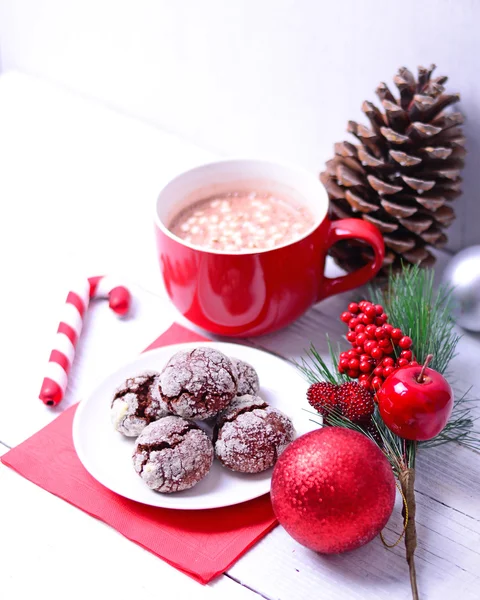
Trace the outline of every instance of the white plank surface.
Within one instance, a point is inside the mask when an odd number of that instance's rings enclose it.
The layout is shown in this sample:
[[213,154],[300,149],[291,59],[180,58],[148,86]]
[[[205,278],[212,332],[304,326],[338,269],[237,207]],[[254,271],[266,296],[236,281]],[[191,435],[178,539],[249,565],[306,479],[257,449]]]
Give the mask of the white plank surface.
[[0,444],[0,456],[1,456],[7,452],[8,452],[9,448],[8,447],[1,443]]
[[[479,456],[455,445],[445,448],[426,450],[419,455],[417,482],[417,526],[419,545],[416,555],[418,580],[422,598],[450,598],[461,591],[459,598],[478,598],[480,556],[479,552],[480,532],[480,507],[478,501],[480,491]],[[292,540],[281,528],[277,528],[234,565],[230,571],[235,577],[248,579],[251,586],[272,598],[288,599],[292,598],[353,599],[374,598],[409,599],[410,593],[403,544],[392,550],[386,550],[378,539],[357,551],[338,556],[324,557],[309,551]],[[387,527],[386,538],[394,542],[401,527],[401,503],[397,497],[396,508]]]
[[[5,373],[0,401],[0,440],[12,446],[25,439],[85,393],[103,374],[135,355],[163,331],[177,317],[161,288],[151,232],[150,212],[158,188],[174,173],[209,158],[209,154],[166,134],[28,78],[15,74],[0,77],[0,198],[10,218],[0,220],[0,249],[8,291],[0,297],[2,339],[1,358]],[[354,553],[324,558],[296,544],[279,526],[238,561],[226,575],[205,589],[120,536],[114,531],[0,466],[0,563],[7,576],[0,578],[0,598],[16,600],[46,585],[53,600],[64,597],[68,581],[76,581],[72,594],[86,594],[90,581],[98,580],[99,592],[122,598],[158,595],[153,579],[177,591],[177,598],[217,593],[230,598],[259,598],[249,587],[269,599],[296,600],[306,598],[346,599],[375,598],[408,599],[410,592],[402,545],[388,552],[377,540]],[[419,456],[417,486],[419,545],[417,553],[418,573],[422,598],[478,598],[480,564],[479,505],[480,479],[479,454],[455,445],[426,451]],[[107,271],[120,272],[133,287],[137,305],[131,319],[119,322],[102,302],[97,304],[88,313],[66,399],[56,411],[48,410],[36,399],[59,315],[72,276],[91,275]],[[337,318],[347,299],[338,297],[321,303],[285,331],[247,341],[289,359],[298,359],[311,341],[326,353],[325,332],[335,341],[342,339],[343,327]],[[479,336],[465,335],[460,346],[460,356],[452,363],[452,376],[463,387],[480,385],[478,372]],[[399,528],[399,503],[386,533],[390,540]],[[17,531],[20,519],[23,531],[30,531],[27,545]],[[33,565],[32,577],[25,578],[24,564]],[[153,578],[138,578],[138,573],[154,573]],[[127,574],[130,564],[136,576]]]
[[230,2],[223,0],[183,0],[179,3],[166,0],[113,0],[70,2],[59,0],[1,0],[0,5],[0,38],[3,68],[18,68],[55,82],[193,140],[232,155],[262,155],[301,164],[317,173],[332,156],[334,142],[354,138],[346,134],[348,118],[369,124],[361,110],[363,100],[378,102],[374,90],[381,80],[394,89],[392,80],[398,68],[404,65],[415,71],[418,64],[438,64],[438,75],[448,75],[447,91],[461,93],[460,109],[465,115],[469,155],[464,174],[464,197],[454,205],[459,216],[448,234],[451,248],[480,242],[477,166],[480,160],[480,132],[478,62],[480,43],[476,26],[480,17],[480,4],[474,0],[403,0],[401,4],[376,0],[344,0],[337,2],[302,0],[274,0]]
[[160,587],[162,596],[185,599],[194,597],[200,600],[227,597],[240,600],[252,600],[258,596],[224,576],[208,586],[202,586],[147,551],[134,544],[109,527],[36,486],[0,464],[0,529],[1,533],[0,554],[2,573],[0,580],[0,599],[21,600],[32,596],[34,590],[41,591],[51,599],[58,600],[66,597],[82,600],[88,597],[149,600],[158,597]]
[[[11,329],[11,343],[13,347],[17,346],[23,360],[17,363],[7,356],[11,376],[22,378],[22,400],[28,404],[28,408],[19,420],[17,402],[3,402],[4,417],[0,421],[0,439],[11,446],[18,444],[51,421],[66,408],[79,401],[103,376],[134,357],[171,325],[174,313],[161,298],[144,290],[137,285],[130,286],[135,299],[131,317],[125,320],[119,319],[110,311],[106,302],[93,303],[89,308],[71,372],[65,398],[59,406],[53,409],[45,406],[37,399],[59,317],[68,286],[58,285],[57,301],[50,307],[48,298],[41,304],[46,324],[37,326],[33,321],[42,317],[35,313],[28,316],[29,326],[35,331],[41,330],[44,337],[26,345],[23,339],[16,337],[17,324],[6,322],[6,327]],[[22,374],[25,364],[29,364],[29,377],[25,378]],[[8,393],[16,394],[12,385]]]
[[[480,559],[480,454],[454,444],[447,446],[419,451],[417,467],[417,525],[419,545],[416,555],[418,580],[422,598],[449,598],[461,591],[460,598],[478,598]],[[408,599],[410,595],[407,567],[402,544],[391,550],[386,550],[378,539],[355,552],[333,557],[322,557],[301,547],[279,527],[235,564],[230,571],[235,577],[248,579],[252,587],[271,597],[284,599],[313,597],[329,599],[344,598],[352,599],[375,598]],[[327,331],[333,343],[340,342],[345,329],[337,318],[346,301],[337,303],[332,299],[311,310],[286,330],[271,335],[248,340],[253,344],[297,361],[311,340],[327,356],[325,337]],[[475,367],[478,362],[479,342],[474,335],[465,334],[461,342],[459,355],[452,364],[451,376],[462,389],[475,385],[471,392],[472,397],[480,398],[479,379]],[[394,530],[399,533],[401,505],[397,497],[397,507],[387,527],[388,539],[395,540]],[[439,271],[446,258],[440,257]],[[255,567],[261,563],[261,570]]]
[[[9,283],[0,296],[1,350],[2,374],[6,384],[0,399],[0,440],[13,447],[52,420],[61,411],[80,398],[104,373],[133,357],[170,325],[175,314],[163,297],[152,232],[151,213],[158,189],[175,173],[212,157],[208,153],[142,124],[56,90],[27,77],[13,74],[0,77],[0,199],[6,218],[0,219],[0,246],[3,281]],[[0,598],[15,600],[37,594],[39,589],[49,590],[49,597],[55,600],[71,595],[82,599],[91,593],[94,580],[105,596],[152,598],[159,594],[159,581],[179,598],[229,596],[240,600],[257,596],[224,575],[205,588],[122,537],[113,530],[31,484],[2,465],[0,469],[0,507],[1,557]],[[56,410],[48,410],[37,398],[63,303],[72,281],[107,272],[120,273],[136,298],[131,319],[119,321],[101,301],[88,310],[66,398]],[[25,565],[31,565],[29,577],[25,577]]]
[[[0,247],[2,258],[2,276],[5,283],[0,299],[0,321],[3,339],[9,339],[0,349],[2,364],[8,366],[8,395],[17,397],[20,381],[22,397],[28,398],[28,410],[19,418],[15,402],[2,397],[2,408],[7,412],[0,420],[0,439],[11,445],[18,443],[56,415],[36,401],[67,291],[85,277],[104,273],[117,274],[125,281],[141,284],[131,290],[137,299],[134,313],[128,321],[117,320],[104,303],[95,304],[88,312],[71,383],[78,384],[77,394],[81,396],[97,375],[134,356],[172,323],[174,312],[168,303],[151,294],[143,293],[142,288],[163,294],[153,235],[153,209],[158,191],[177,172],[211,158],[210,154],[169,135],[13,72],[0,78],[0,200],[5,213],[0,222]],[[77,377],[84,361],[89,378]],[[84,353],[84,340],[90,346]]]

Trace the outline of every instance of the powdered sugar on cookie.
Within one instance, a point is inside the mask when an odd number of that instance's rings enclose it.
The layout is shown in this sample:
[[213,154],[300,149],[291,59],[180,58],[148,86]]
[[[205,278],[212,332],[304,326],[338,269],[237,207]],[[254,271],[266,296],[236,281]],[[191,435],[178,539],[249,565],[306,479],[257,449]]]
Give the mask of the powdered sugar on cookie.
[[131,437],[138,436],[148,424],[157,419],[167,415],[169,411],[162,399],[159,390],[159,373],[152,371],[146,371],[136,376],[129,378],[117,389],[111,404],[111,420],[116,430],[125,435]]
[[248,473],[255,473],[263,471],[274,465],[278,457],[294,438],[295,432],[292,424],[289,418],[276,408],[270,406],[257,396],[245,395],[234,400],[228,408],[219,415],[215,436],[215,453],[218,459],[227,467],[233,470]]
[[258,375],[253,366],[246,362],[236,358],[230,358],[233,364],[237,375],[237,396],[241,396],[249,394],[254,395],[258,393],[260,388],[259,379]]
[[135,470],[149,487],[157,492],[168,493],[175,492],[191,488],[207,475],[212,464],[214,455],[212,443],[206,434],[195,423],[176,416],[167,416],[147,426],[137,440],[132,458]]
[[178,352],[171,358],[162,372],[159,379],[161,396],[171,413],[187,418],[193,418],[201,420],[212,417],[227,406],[236,395],[237,387],[236,373],[231,360],[221,352],[209,347],[199,347],[193,350]]

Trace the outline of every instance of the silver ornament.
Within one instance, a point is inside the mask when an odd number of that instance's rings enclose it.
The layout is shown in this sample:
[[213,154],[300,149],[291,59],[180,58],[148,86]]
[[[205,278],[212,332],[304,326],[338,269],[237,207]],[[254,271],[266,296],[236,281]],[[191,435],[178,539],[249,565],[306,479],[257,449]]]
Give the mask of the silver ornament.
[[478,332],[480,331],[480,245],[476,245],[462,250],[451,259],[446,268],[443,277],[443,282],[453,288],[452,297],[454,304],[454,316],[458,325],[468,330]]

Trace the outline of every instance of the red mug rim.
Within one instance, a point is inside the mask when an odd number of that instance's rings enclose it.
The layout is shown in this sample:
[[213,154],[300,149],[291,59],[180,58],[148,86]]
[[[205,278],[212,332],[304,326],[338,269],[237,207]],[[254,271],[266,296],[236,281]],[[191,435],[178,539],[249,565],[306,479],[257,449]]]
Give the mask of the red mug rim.
[[[328,197],[325,189],[319,179],[312,173],[297,166],[261,159],[229,158],[207,162],[182,172],[170,180],[161,190],[155,201],[155,208],[154,221],[156,226],[167,236],[178,243],[197,252],[226,256],[241,256],[256,255],[270,252],[293,245],[308,237],[322,224],[328,213]],[[314,188],[318,188],[317,195],[322,196],[325,205],[323,212],[319,211],[320,198],[316,199],[318,203],[312,210],[310,195],[302,195],[302,199],[315,217],[314,225],[301,235],[286,243],[269,248],[250,250],[243,250],[239,252],[209,249],[189,243],[172,233],[159,215],[159,203],[163,195],[173,186],[187,177],[217,166],[247,163],[261,165],[293,174]]]

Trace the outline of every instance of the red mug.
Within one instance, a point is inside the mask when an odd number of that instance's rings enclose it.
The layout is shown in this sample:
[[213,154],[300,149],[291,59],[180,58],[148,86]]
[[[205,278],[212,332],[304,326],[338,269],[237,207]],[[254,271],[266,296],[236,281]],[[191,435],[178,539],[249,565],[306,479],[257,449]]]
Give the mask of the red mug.
[[[291,323],[317,302],[329,296],[363,285],[377,273],[382,264],[384,256],[384,243],[380,232],[371,224],[360,219],[348,219],[332,221],[328,218],[328,198],[324,187],[313,174],[294,168],[259,160],[226,160],[197,167],[176,177],[162,190],[156,202],[155,229],[160,266],[167,292],[174,305],[188,319],[200,327],[215,334],[238,337],[260,335],[275,331]],[[307,206],[315,217],[315,224],[302,236],[286,244],[263,250],[234,252],[207,250],[190,244],[169,232],[169,225],[174,215],[193,202],[221,192],[267,190]],[[324,276],[325,259],[329,248],[338,241],[352,238],[370,243],[375,255],[370,263],[351,273],[332,279]]]

